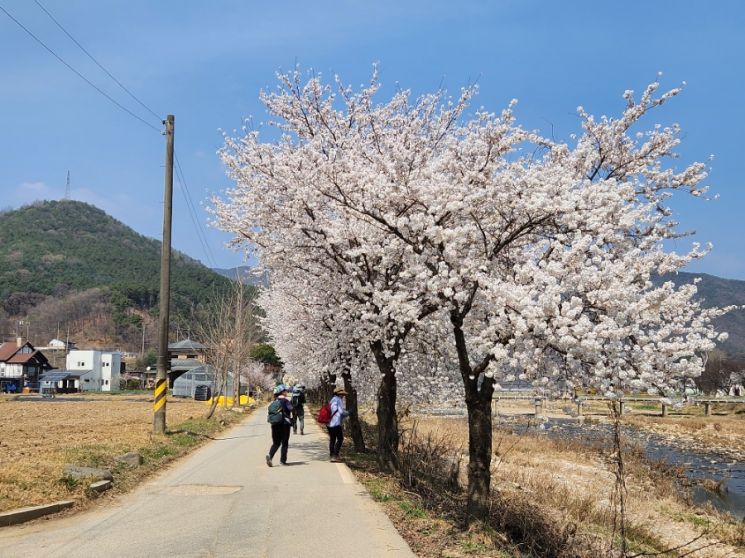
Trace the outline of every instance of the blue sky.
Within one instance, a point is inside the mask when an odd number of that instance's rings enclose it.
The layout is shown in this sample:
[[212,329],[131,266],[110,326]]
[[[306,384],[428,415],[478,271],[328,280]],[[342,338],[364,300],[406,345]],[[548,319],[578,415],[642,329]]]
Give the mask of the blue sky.
[[[234,0],[145,1],[39,0],[90,53],[156,113],[176,115],[176,151],[209,248],[202,247],[179,181],[174,186],[173,246],[210,266],[227,267],[243,264],[243,256],[224,247],[229,236],[209,227],[202,205],[211,194],[231,186],[215,153],[222,143],[221,129],[230,132],[241,127],[244,117],[266,118],[257,97],[261,89],[275,86],[275,71],[296,65],[355,84],[367,81],[373,62],[379,63],[384,101],[398,85],[422,94],[443,86],[456,95],[462,85],[476,81],[481,89],[475,103],[497,112],[513,98],[518,98],[517,116],[522,126],[564,139],[577,130],[576,106],[582,105],[595,114],[619,114],[624,89],[639,91],[661,71],[663,89],[689,83],[682,95],[656,113],[655,122],[680,122],[684,133],[679,164],[714,157],[708,183],[719,201],[680,200],[673,203],[683,230],[696,230],[695,240],[714,243],[713,253],[690,269],[744,280],[745,196],[742,178],[745,76],[742,60],[745,49],[745,3],[736,0],[711,2],[671,1],[424,1],[251,2]],[[71,171],[71,198],[91,202],[144,235],[161,238],[164,146],[162,136],[109,102],[69,70],[0,11],[0,208],[18,207],[38,199],[63,198],[67,171]],[[158,121],[123,92],[74,45],[32,0],[0,0],[0,4],[66,61],[112,97],[158,128]],[[684,251],[691,240],[685,239],[672,246]]]

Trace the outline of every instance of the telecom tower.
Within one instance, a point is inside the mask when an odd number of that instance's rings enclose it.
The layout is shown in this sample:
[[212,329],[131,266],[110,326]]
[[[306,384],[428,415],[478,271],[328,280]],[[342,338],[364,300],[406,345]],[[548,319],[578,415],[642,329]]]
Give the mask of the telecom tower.
[[69,200],[71,195],[70,188],[70,172],[68,169],[66,183],[66,187],[64,199]]

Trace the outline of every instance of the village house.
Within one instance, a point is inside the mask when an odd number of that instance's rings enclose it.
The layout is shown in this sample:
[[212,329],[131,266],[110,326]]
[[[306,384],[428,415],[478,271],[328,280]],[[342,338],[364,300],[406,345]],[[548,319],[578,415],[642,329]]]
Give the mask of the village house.
[[66,366],[64,370],[56,370],[39,377],[43,387],[61,393],[84,391],[117,392],[121,389],[122,360],[120,352],[108,352],[96,350],[76,350],[69,350],[66,359]]
[[[174,381],[189,371],[205,366],[207,358],[207,347],[188,338],[180,341],[169,344],[169,368],[167,372],[169,389],[174,387]],[[143,370],[128,370],[122,375],[123,379],[136,387],[149,389],[154,387],[158,366],[152,365]]]
[[0,345],[0,390],[5,391],[21,392],[24,387],[28,387],[32,389],[37,389],[40,376],[53,368],[45,356],[30,343],[20,337],[14,342],[6,342]]
[[120,381],[122,370],[122,361],[120,352],[107,352],[96,350],[81,350],[77,349],[69,351],[66,361],[66,368],[67,380],[74,379],[75,383],[74,387],[81,391],[115,392],[120,390]]
[[180,341],[168,344],[168,349],[170,357],[170,368],[168,372],[168,380],[169,388],[173,388],[175,380],[188,372],[198,368],[203,369],[207,360],[207,346],[189,339],[185,339]]
[[197,360],[202,363],[206,363],[207,353],[207,346],[189,339],[185,339],[180,341],[168,344],[168,350],[172,360],[187,359],[192,359]]

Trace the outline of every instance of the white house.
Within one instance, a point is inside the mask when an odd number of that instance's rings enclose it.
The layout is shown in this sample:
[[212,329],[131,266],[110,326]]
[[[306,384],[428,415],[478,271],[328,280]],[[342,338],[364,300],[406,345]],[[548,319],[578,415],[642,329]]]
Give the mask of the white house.
[[76,343],[69,341],[64,341],[54,338],[56,339],[52,339],[46,347],[41,347],[38,349],[57,350],[74,350]]
[[71,350],[67,356],[66,365],[67,371],[79,373],[79,383],[78,388],[82,391],[100,391],[107,392],[120,390],[121,353],[115,352],[106,352],[94,350]]

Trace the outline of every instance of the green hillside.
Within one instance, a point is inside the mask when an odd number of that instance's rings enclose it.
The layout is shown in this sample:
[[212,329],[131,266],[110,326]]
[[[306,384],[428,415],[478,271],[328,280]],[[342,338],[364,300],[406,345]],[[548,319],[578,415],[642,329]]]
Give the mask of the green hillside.
[[[39,304],[50,304],[73,294],[95,290],[107,305],[118,329],[128,324],[138,327],[144,313],[157,313],[160,275],[160,242],[141,235],[94,206],[75,201],[44,201],[0,214],[0,304],[6,316],[22,317]],[[186,323],[192,309],[229,286],[230,281],[183,254],[173,251],[171,273],[172,313],[176,319]]]
[[[140,347],[146,334],[154,334],[153,320],[157,313],[159,286],[160,242],[141,235],[96,207],[76,201],[44,201],[0,214],[0,339],[18,333],[20,319],[33,324],[29,334],[36,343],[45,343],[61,329],[72,328],[70,334],[79,339],[98,339],[102,343],[122,343],[127,346]],[[236,270],[211,270],[184,254],[174,251],[172,259],[172,320],[176,335],[190,331],[192,309],[203,304],[228,287],[230,281],[219,273],[235,277]],[[707,306],[745,305],[745,281],[731,280],[709,275],[682,273],[664,277],[678,284],[689,283],[700,276],[699,295]],[[737,310],[718,319],[718,329],[729,333],[729,340],[720,347],[724,352],[745,354],[745,310]]]
[[[0,259],[3,265],[0,271],[0,301],[15,292],[30,292],[48,294],[106,286],[118,286],[128,291],[135,302],[145,306],[152,305],[159,289],[160,242],[139,234],[94,206],[74,201],[45,201],[0,215]],[[203,298],[205,293],[227,284],[227,280],[186,255],[173,251],[172,290],[175,298],[195,302]]]

